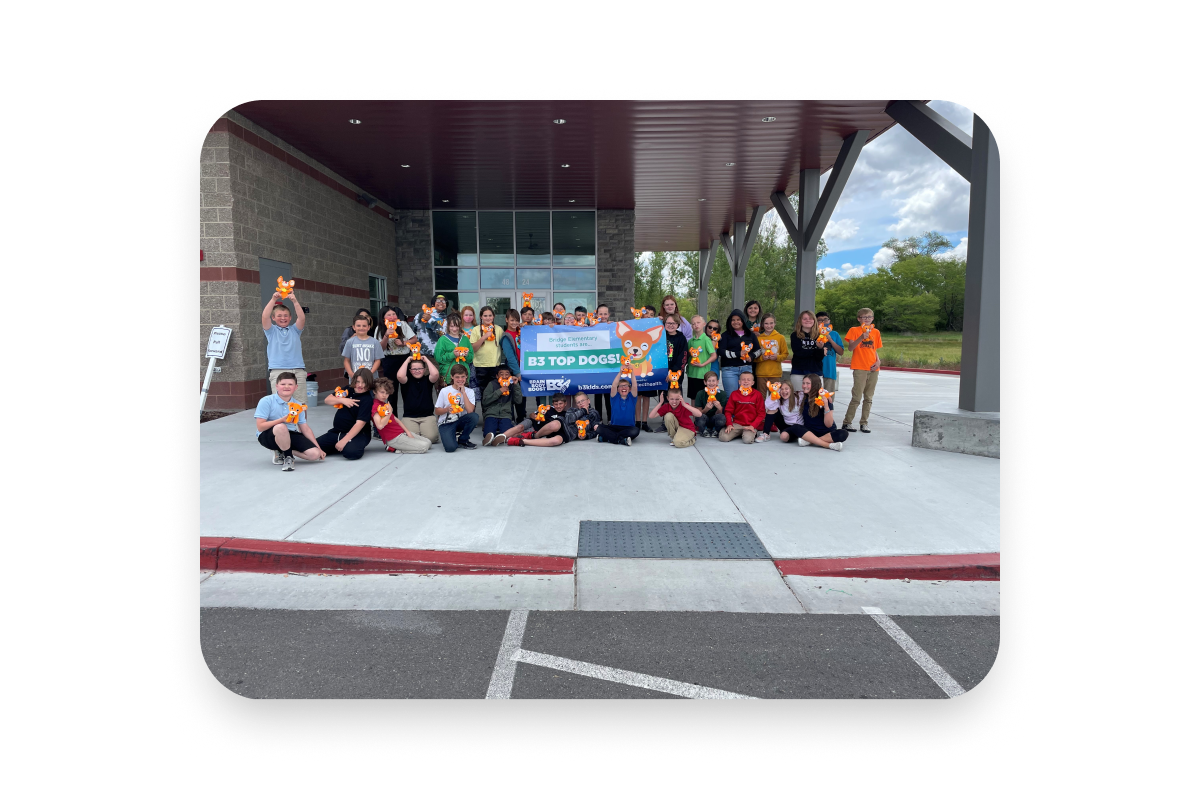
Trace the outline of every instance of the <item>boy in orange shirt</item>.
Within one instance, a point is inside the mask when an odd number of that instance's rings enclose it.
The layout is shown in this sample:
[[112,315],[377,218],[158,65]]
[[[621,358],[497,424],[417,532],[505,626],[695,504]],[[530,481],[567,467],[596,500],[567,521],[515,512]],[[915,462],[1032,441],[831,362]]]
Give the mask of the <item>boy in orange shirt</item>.
[[842,426],[843,430],[854,431],[853,418],[861,400],[862,412],[858,430],[869,434],[868,419],[879,372],[879,361],[877,353],[883,344],[878,330],[873,325],[873,311],[868,308],[861,308],[857,314],[859,324],[848,331],[845,338],[845,346],[852,351],[851,364],[853,379],[852,394]]

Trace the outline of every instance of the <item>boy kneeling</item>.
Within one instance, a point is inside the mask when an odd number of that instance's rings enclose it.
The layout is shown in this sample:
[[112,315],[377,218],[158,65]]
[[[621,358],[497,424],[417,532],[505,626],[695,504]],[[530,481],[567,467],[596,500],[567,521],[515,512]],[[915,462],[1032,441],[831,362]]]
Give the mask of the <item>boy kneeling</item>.
[[694,445],[697,433],[693,417],[701,416],[703,412],[683,400],[682,390],[678,388],[668,388],[664,399],[650,412],[650,416],[659,416],[663,418],[666,431],[674,447],[683,448]]
[[754,377],[749,371],[738,374],[739,388],[729,397],[725,407],[726,427],[722,429],[718,437],[721,442],[728,442],[740,436],[743,442],[749,444],[753,444],[765,418],[765,402],[761,393],[753,387]]
[[298,384],[296,375],[291,372],[283,372],[276,377],[276,392],[261,399],[257,405],[255,415],[259,443],[273,452],[273,464],[282,466],[282,471],[293,471],[294,455],[306,460],[316,461],[325,459],[325,454],[314,442],[315,436],[306,421],[305,404],[292,401]]
[[429,450],[431,443],[429,439],[407,431],[395,418],[394,410],[388,402],[389,397],[393,394],[395,385],[390,379],[382,378],[374,383],[374,401],[372,405],[371,418],[379,432],[388,452],[392,453],[396,452],[415,454],[423,454]]

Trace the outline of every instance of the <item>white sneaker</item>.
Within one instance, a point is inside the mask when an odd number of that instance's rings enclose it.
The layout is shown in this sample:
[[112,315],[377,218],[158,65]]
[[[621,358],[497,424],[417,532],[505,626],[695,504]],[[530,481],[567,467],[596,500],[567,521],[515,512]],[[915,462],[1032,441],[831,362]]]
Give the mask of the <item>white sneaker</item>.
[[283,459],[282,471],[294,471],[294,457],[290,456],[285,456]]
[[760,443],[769,441],[770,435],[764,432],[759,432],[755,438],[755,443]]
[[484,436],[482,443],[482,446],[487,447],[492,441],[495,437],[495,434],[489,433]]
[[273,465],[282,465],[284,457],[282,451],[275,450],[273,455],[273,459],[272,461]]
[[843,442],[834,442],[830,444],[829,449],[837,451],[842,451]]
[[812,446],[810,442],[802,438],[797,440],[797,444],[802,447]]

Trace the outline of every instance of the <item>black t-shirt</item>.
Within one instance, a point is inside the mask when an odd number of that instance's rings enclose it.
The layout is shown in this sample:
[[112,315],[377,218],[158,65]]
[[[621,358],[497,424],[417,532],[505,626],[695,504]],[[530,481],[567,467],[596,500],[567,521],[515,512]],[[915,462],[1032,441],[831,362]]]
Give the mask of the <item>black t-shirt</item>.
[[403,417],[418,418],[434,416],[434,400],[433,383],[429,380],[428,376],[424,376],[419,379],[409,376],[406,383],[400,384],[399,391],[403,401]]
[[343,433],[348,432],[357,421],[361,420],[368,424],[359,432],[365,431],[370,434],[369,429],[373,396],[370,392],[357,393],[351,392],[348,397],[358,401],[358,405],[354,407],[345,406],[336,410],[333,422],[333,429]]
[[[818,437],[830,432],[836,428],[836,417],[834,427],[826,426],[824,420],[826,409],[821,407],[817,407],[810,403],[802,401],[801,406],[801,417],[804,427],[813,433]],[[814,408],[817,412],[816,416],[811,416],[811,412]]]
[[673,334],[664,334],[668,357],[668,370],[673,371],[682,371],[688,359],[688,339],[678,330]]
[[792,375],[801,376],[809,374],[821,375],[823,371],[824,344],[816,342],[815,335],[811,338],[801,338],[793,331],[790,336],[790,344],[792,351]]

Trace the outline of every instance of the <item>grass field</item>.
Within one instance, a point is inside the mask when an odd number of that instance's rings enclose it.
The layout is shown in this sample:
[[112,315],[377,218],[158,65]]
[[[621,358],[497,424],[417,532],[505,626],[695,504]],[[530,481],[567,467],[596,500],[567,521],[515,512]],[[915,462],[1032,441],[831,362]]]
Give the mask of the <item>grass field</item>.
[[[962,336],[961,332],[943,332],[916,334],[890,333],[884,332],[880,356],[883,366],[890,366],[941,369],[959,369],[961,364],[961,350]],[[850,351],[847,350],[838,360],[838,364],[850,364]]]

